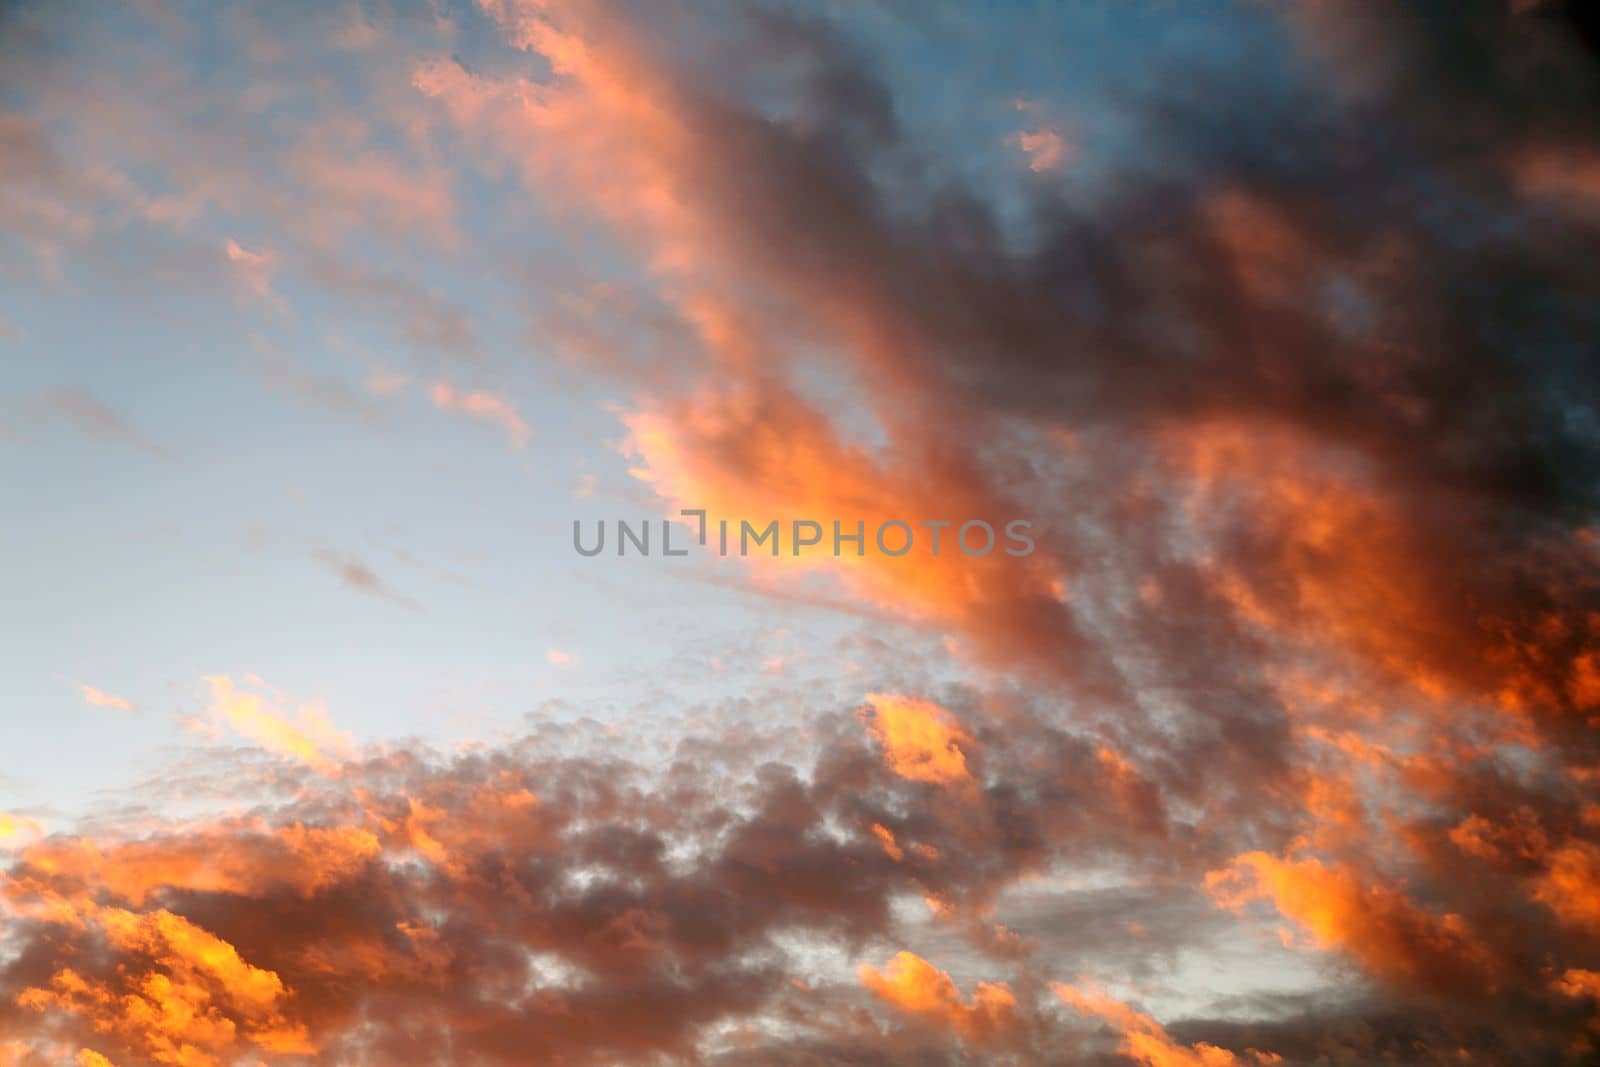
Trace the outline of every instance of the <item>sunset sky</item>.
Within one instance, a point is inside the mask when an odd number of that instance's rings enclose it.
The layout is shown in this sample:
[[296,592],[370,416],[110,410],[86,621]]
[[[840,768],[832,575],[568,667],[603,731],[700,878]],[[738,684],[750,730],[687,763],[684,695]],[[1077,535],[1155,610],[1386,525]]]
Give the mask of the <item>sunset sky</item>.
[[[1600,1063],[1600,34],[1575,0],[1354,1],[502,0],[19,2],[0,5],[0,1067],[1088,1065],[1110,1067]],[[778,552],[617,553],[615,521],[655,527],[686,509],[781,530]],[[865,553],[789,550],[794,519],[867,530]],[[986,556],[951,549],[969,519],[1001,534]],[[905,556],[878,551],[872,531],[898,521],[917,530]],[[1006,522],[1031,522],[1032,554],[1004,553]],[[612,535],[598,557],[574,551],[573,524]],[[920,523],[950,522],[936,557]]]

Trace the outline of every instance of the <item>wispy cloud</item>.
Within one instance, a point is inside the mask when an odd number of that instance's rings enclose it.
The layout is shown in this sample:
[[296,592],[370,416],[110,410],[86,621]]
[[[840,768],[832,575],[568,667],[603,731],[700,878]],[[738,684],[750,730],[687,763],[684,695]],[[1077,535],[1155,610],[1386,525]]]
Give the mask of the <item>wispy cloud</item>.
[[288,756],[319,770],[331,770],[338,759],[348,756],[354,746],[350,735],[334,728],[329,720],[326,707],[320,702],[297,702],[252,677],[246,677],[241,688],[230,676],[205,677],[211,699],[205,713],[211,723],[225,726],[269,751]]
[[443,410],[459,412],[474,418],[497,424],[505,431],[513,446],[519,449],[525,446],[532,435],[532,430],[508,400],[490,392],[458,389],[444,382],[435,382],[428,392],[434,405]]
[[0,437],[29,435],[51,422],[65,424],[94,439],[110,444],[131,448],[157,458],[170,459],[170,453],[149,438],[87,388],[76,386],[58,386],[47,388],[17,402],[0,414]]
[[77,683],[86,703],[92,706],[125,710],[132,710],[134,706],[131,702],[124,698],[112,695],[92,686],[81,683]]
[[265,300],[275,299],[271,286],[273,277],[278,268],[279,258],[275,253],[265,249],[253,251],[244,247],[231,238],[224,241],[224,254],[243,285],[258,298]]
[[0,812],[0,849],[15,848],[28,843],[42,835],[44,826],[37,820],[19,815]]
[[337,575],[346,588],[416,610],[419,606],[414,600],[395,591],[367,565],[358,559],[323,547],[311,551],[310,556]]

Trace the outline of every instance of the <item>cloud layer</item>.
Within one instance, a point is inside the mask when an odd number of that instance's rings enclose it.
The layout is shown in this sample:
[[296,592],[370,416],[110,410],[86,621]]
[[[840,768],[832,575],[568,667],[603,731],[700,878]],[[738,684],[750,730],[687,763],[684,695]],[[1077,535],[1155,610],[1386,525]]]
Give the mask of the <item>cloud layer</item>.
[[[527,297],[567,358],[626,391],[620,445],[657,504],[752,518],[1034,520],[1034,556],[749,560],[756,587],[789,596],[816,590],[880,619],[885,643],[920,630],[948,639],[969,681],[880,688],[778,725],[696,725],[658,758],[555,728],[449,756],[406,744],[359,751],[318,706],[213,675],[209,721],[274,754],[251,811],[52,834],[16,819],[0,893],[0,1062],[220,1067],[250,1056],[270,1063],[1147,1064],[1581,1063],[1594,1058],[1600,965],[1600,541],[1600,377],[1593,366],[1600,283],[1596,51],[1562,4],[1310,5],[1266,13],[1291,69],[1177,68],[1150,71],[1121,100],[1129,148],[1101,151],[1029,104],[999,141],[1016,169],[977,185],[947,159],[963,150],[908,121],[900,88],[849,24],[783,9],[484,0],[471,23],[496,41],[495,63],[465,64],[446,50],[369,55],[388,89],[472,181],[500,181],[625,248],[630,269],[587,295],[633,318],[567,317],[548,291]],[[109,197],[158,217],[220,199],[286,214],[262,178],[194,158],[172,199],[146,203],[103,174],[68,183],[41,123],[6,116],[0,215],[45,256],[83,239]],[[283,164],[326,230],[418,230],[443,247],[460,240],[443,162],[413,146],[399,156],[332,122]],[[290,225],[303,278],[400,317],[420,346],[468,357],[473,333],[448,308]],[[90,393],[61,388],[7,423],[67,422],[107,441],[155,450]],[[434,406],[490,423],[523,449],[531,429],[502,395],[429,376]],[[229,238],[226,258],[256,297],[273,293],[290,266]],[[1232,991],[1183,992],[1186,960],[1235,958]],[[393,597],[365,567],[320,553],[353,589]],[[1262,993],[1297,966],[1315,975],[1315,993]],[[226,773],[259,773],[262,763],[219,752]]]

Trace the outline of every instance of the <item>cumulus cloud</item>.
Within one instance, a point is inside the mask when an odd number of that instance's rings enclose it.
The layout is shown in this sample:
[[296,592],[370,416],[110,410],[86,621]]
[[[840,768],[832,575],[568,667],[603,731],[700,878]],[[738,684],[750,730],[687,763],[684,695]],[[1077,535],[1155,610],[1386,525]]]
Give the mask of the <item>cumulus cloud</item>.
[[902,951],[894,956],[882,969],[863,964],[860,971],[861,983],[876,996],[901,1011],[923,1016],[942,1026],[947,1026],[971,1039],[982,1041],[1015,1025],[1016,998],[1005,983],[978,983],[970,998],[964,998],[951,977],[914,953]]
[[[1019,809],[1005,793],[930,812],[914,803],[928,783],[906,779],[881,763],[870,733],[845,709],[812,724],[821,745],[804,774],[772,761],[771,741],[687,736],[670,768],[622,759],[613,740],[536,737],[449,759],[417,749],[342,761],[338,774],[297,777],[270,803],[238,816],[57,835],[22,847],[0,885],[20,954],[0,965],[0,1022],[28,1041],[74,1040],[117,1061],[168,1063],[186,1045],[197,1063],[225,1062],[247,1052],[266,1059],[401,1054],[426,1063],[471,1054],[492,1062],[522,1062],[531,1054],[585,1062],[716,1055],[728,1022],[772,1020],[803,1005],[792,977],[811,974],[810,1009],[795,1019],[815,1040],[875,1041],[865,1005],[881,1003],[894,1027],[955,1057],[966,1044],[995,1045],[1026,1057],[1061,1041],[1014,982],[998,975],[963,990],[910,949],[885,957],[868,946],[916,932],[894,917],[895,898],[933,892],[950,901],[981,900],[1081,829],[1093,835],[1094,789]],[[324,765],[323,724],[304,710],[288,729],[280,700],[252,703],[227,679],[212,679],[223,715],[288,761]],[[806,943],[846,946],[863,969],[816,973]],[[1057,766],[1019,764],[1011,786],[1044,795],[1056,786]],[[414,1004],[405,1016],[376,1017],[373,1007],[399,996]],[[984,844],[1000,832],[1013,842],[997,855]],[[899,861],[884,854],[885,834],[901,841]],[[724,806],[732,792],[747,798],[742,814]]]
[[953,785],[971,782],[972,776],[968,766],[968,752],[976,752],[976,744],[948,711],[928,701],[899,696],[874,694],[867,697],[870,709],[869,727],[883,748],[886,765],[904,778],[941,785]]

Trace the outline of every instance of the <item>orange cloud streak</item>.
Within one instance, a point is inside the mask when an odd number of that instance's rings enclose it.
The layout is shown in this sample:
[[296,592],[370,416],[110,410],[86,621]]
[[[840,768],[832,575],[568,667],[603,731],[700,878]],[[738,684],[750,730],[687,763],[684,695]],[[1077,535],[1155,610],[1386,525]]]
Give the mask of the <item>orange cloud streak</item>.
[[214,721],[225,724],[268,750],[289,756],[324,772],[334,767],[337,758],[347,754],[353,745],[350,736],[333,728],[322,703],[302,703],[293,719],[274,704],[274,695],[242,691],[229,676],[209,676],[204,679],[210,688],[212,701],[208,712]]
[[1205,885],[1217,903],[1234,908],[1256,899],[1270,900],[1280,913],[1305,928],[1318,948],[1341,950],[1358,960],[1371,974],[1398,984],[1468,993],[1494,990],[1494,960],[1457,914],[1436,915],[1421,908],[1398,889],[1364,876],[1349,865],[1328,865],[1316,859],[1280,860],[1261,851],[1238,855],[1229,867],[1209,873]]
[[1051,983],[1051,990],[1063,1003],[1082,1015],[1103,1019],[1121,1034],[1120,1052],[1144,1067],[1243,1067],[1247,1064],[1274,1064],[1282,1062],[1282,1057],[1249,1049],[1243,1056],[1204,1042],[1187,1047],[1175,1041],[1156,1020],[1100,992],[1090,991],[1062,983]]

